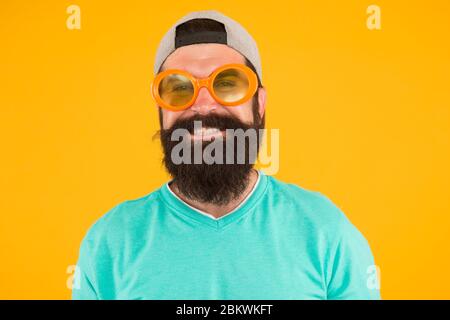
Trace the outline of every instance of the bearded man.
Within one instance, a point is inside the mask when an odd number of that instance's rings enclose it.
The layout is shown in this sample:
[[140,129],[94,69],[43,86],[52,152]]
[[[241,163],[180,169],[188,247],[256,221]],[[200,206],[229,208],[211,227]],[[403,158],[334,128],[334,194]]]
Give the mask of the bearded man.
[[[152,91],[159,113],[160,129],[159,134],[164,155],[163,162],[172,179],[146,196],[118,204],[95,223],[88,231],[81,244],[75,278],[79,280],[79,288],[73,288],[72,299],[316,299],[379,299],[379,286],[371,285],[370,272],[375,266],[370,248],[366,240],[340,209],[323,194],[280,181],[253,168],[262,137],[248,132],[261,132],[265,124],[266,89],[262,84],[262,71],[259,53],[254,39],[239,23],[214,10],[191,12],[177,21],[163,37],[156,54]],[[244,139],[237,139],[238,133],[244,133]],[[215,161],[206,161],[205,155],[212,157]]]

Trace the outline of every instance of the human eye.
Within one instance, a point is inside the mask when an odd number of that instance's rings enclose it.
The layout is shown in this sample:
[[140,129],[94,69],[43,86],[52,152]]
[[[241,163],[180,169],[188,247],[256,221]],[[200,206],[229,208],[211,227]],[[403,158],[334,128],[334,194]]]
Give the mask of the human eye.
[[218,81],[215,84],[216,87],[228,88],[236,86],[236,81],[230,80],[222,79]]
[[180,91],[187,90],[188,88],[188,86],[186,85],[178,85],[174,86],[172,91]]
[[182,93],[191,92],[192,90],[192,85],[188,84],[190,83],[182,82],[177,82],[179,83],[174,83],[171,87],[171,92],[178,93]]

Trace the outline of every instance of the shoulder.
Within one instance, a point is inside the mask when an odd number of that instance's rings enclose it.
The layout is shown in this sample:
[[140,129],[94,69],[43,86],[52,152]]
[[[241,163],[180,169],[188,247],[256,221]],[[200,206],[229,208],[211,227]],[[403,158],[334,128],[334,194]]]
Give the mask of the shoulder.
[[283,214],[288,215],[291,221],[300,221],[300,223],[314,233],[326,234],[329,236],[338,237],[343,233],[359,233],[355,226],[351,222],[341,208],[329,197],[319,191],[307,189],[292,183],[287,183],[279,180],[273,177],[269,177],[269,193],[274,202],[281,204],[284,207]]
[[318,191],[307,189],[296,184],[284,182],[269,176],[269,195],[275,201],[295,210],[299,214],[306,218],[313,220],[319,223],[334,223],[339,222],[344,219],[345,221],[345,216],[341,209],[328,197],[322,193]]
[[137,199],[128,200],[121,202],[110,209],[96,220],[92,224],[88,229],[82,241],[82,246],[91,246],[95,247],[106,246],[112,248],[119,246],[130,236],[134,234],[138,235],[143,228],[155,215],[156,209],[160,203],[159,189]]
[[273,201],[281,204],[280,216],[285,225],[289,226],[294,234],[301,233],[310,240],[310,249],[315,248],[322,258],[322,260],[333,261],[338,255],[347,256],[352,256],[355,261],[361,261],[367,265],[373,264],[373,259],[369,243],[357,227],[353,224],[340,207],[333,202],[330,198],[320,192],[306,189],[294,184],[282,182],[270,177],[272,203]]

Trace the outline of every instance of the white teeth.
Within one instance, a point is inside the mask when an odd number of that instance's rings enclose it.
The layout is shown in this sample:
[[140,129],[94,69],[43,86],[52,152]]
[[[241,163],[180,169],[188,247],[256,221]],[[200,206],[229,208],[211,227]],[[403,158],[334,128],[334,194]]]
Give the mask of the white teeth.
[[219,129],[215,128],[203,128],[199,129],[195,129],[194,131],[194,135],[199,136],[201,135],[206,136],[211,135],[215,135],[221,132]]
[[221,131],[216,128],[209,128],[205,130],[204,133],[206,135],[212,135],[220,133],[220,132]]
[[194,135],[199,136],[202,134],[202,129],[195,129],[194,131]]

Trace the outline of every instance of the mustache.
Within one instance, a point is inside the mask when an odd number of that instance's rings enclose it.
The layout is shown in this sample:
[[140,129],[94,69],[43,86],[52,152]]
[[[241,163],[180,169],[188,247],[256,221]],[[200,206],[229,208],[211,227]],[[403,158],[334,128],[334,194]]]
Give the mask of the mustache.
[[161,129],[159,134],[167,134],[172,132],[177,129],[184,129],[188,131],[192,134],[194,133],[194,121],[201,121],[202,127],[216,128],[220,130],[233,129],[243,129],[245,130],[253,127],[253,125],[242,121],[236,117],[231,115],[223,115],[213,114],[205,115],[197,114],[189,118],[177,119],[171,127],[167,129]]

